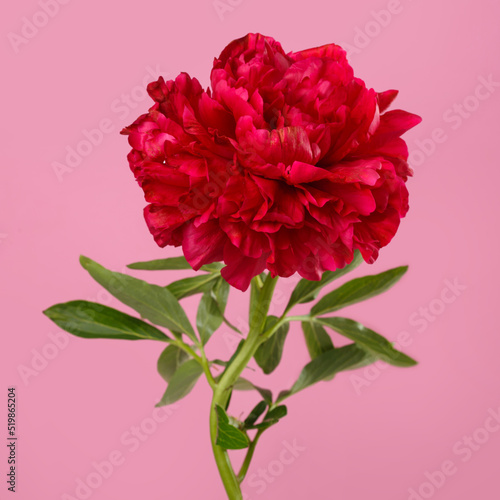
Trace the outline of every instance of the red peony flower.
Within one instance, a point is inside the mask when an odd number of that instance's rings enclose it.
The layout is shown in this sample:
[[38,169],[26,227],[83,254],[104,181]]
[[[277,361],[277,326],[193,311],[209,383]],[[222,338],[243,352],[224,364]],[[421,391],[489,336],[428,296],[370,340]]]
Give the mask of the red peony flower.
[[159,246],[182,246],[185,257],[194,269],[215,261],[225,261],[222,276],[234,287],[245,290],[254,276],[267,269],[274,275],[286,277],[296,272],[310,280],[319,280],[323,271],[339,269],[352,261],[354,249],[359,249],[365,261],[374,263],[380,248],[389,243],[408,209],[408,193],[404,182],[410,174],[407,145],[399,136],[422,120],[418,116],[401,110],[385,111],[398,93],[394,90],[377,93],[354,75],[342,47],[332,44],[287,55],[277,41],[259,34],[250,34],[229,44],[214,63],[211,75],[211,89],[204,90],[196,79],[182,72],[173,82],[161,79],[148,85],[148,93],[155,102],[149,111],[123,130],[133,148],[127,158],[149,204],[145,210],[146,223]]

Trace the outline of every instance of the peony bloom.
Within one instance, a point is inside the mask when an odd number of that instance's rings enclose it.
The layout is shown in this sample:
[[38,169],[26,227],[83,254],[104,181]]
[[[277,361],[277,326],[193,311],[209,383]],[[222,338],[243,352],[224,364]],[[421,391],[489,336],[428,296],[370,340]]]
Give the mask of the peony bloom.
[[400,136],[421,121],[418,116],[401,110],[385,111],[398,93],[394,90],[378,93],[354,76],[343,49],[334,44],[286,54],[277,41],[259,34],[250,34],[230,43],[215,61],[211,74],[211,89],[204,90],[196,79],[182,72],[173,82],[161,79],[148,85],[148,93],[155,102],[149,111],[123,130],[133,148],[128,157],[131,168],[149,203],[145,210],[146,222],[158,245],[181,245],[185,256],[194,269],[215,261],[224,261],[223,276],[234,287],[245,290],[254,276],[268,269],[273,276],[289,276],[297,272],[306,279],[319,280],[323,271],[343,267],[352,260],[354,250],[359,249],[365,261],[374,262],[381,247],[389,244],[408,208],[408,193],[404,182],[410,174],[407,146]]

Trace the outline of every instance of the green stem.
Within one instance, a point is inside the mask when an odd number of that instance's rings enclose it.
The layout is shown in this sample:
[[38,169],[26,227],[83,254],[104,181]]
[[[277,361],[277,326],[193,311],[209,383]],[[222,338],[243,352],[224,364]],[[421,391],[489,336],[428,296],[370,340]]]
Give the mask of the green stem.
[[239,352],[228,366],[215,386],[213,396],[210,413],[210,432],[213,451],[216,463],[229,500],[242,500],[242,495],[239,483],[229,458],[227,451],[216,444],[217,438],[217,423],[216,404],[225,409],[234,385],[264,339],[261,335],[277,279],[273,279],[268,275],[260,292],[255,307],[256,311],[252,311],[250,320],[251,326],[250,331]]
[[204,350],[202,345],[201,347],[201,364],[208,382],[210,386],[214,391],[216,384],[210,369],[210,365],[206,357],[205,351]]
[[202,359],[189,345],[185,343],[181,340],[175,340],[171,342],[171,344],[176,346],[183,350],[191,356],[196,360],[203,366]]
[[255,448],[260,437],[264,431],[263,429],[259,429],[256,434],[254,438],[250,443],[248,450],[243,463],[237,477],[238,482],[241,483],[244,479],[248,470],[250,464],[254,454]]
[[298,321],[307,322],[311,321],[311,316],[307,315],[297,316],[285,316],[285,312],[279,319],[273,327],[266,331],[262,333],[262,339],[267,340],[284,324],[293,321]]

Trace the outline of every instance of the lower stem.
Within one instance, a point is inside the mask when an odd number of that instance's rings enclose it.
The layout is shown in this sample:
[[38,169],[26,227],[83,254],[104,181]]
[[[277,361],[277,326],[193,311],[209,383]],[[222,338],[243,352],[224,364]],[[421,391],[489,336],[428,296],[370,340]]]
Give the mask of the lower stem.
[[220,405],[224,408],[228,398],[221,397],[215,390],[210,412],[210,434],[214,457],[218,468],[219,473],[229,500],[242,500],[242,494],[239,483],[235,474],[227,451],[216,444],[217,438],[217,420],[216,405]]
[[254,454],[255,448],[260,437],[264,430],[259,429],[250,444],[246,455],[243,463],[237,477],[238,482],[240,483],[244,480]]
[[[229,500],[243,500],[239,479],[236,475],[233,468],[227,451],[216,444],[217,438],[217,419],[216,406],[219,405],[225,410],[234,385],[254,355],[258,347],[264,340],[261,335],[261,331],[264,323],[258,320],[254,327],[250,329],[248,335],[243,344],[241,349],[227,368],[215,386],[210,411],[210,433],[212,446],[215,460],[224,486]],[[259,317],[265,318],[274,289],[277,280],[268,277],[269,281],[265,287],[259,301],[258,308],[260,306]]]

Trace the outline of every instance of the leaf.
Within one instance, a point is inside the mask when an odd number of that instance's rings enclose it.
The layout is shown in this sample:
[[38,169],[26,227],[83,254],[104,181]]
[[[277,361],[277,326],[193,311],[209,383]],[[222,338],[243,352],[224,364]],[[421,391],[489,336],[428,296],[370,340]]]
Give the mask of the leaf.
[[409,266],[401,266],[376,275],[370,275],[354,279],[348,282],[324,296],[311,310],[311,315],[316,316],[323,315],[338,310],[342,308],[365,300],[380,294],[386,291],[390,288],[404,275]]
[[63,329],[77,336],[85,338],[101,338],[135,340],[157,340],[167,342],[172,340],[158,329],[151,325],[137,318],[128,315],[122,312],[98,303],[78,300],[55,305],[43,311],[46,316]]
[[[187,261],[184,256],[177,257],[137,262],[128,265],[127,268],[138,270],[177,270],[192,269],[191,265]],[[214,262],[214,263],[203,265],[200,269],[207,272],[220,272],[220,271],[224,265],[222,263]]]
[[287,415],[287,407],[284,405],[280,405],[276,407],[269,411],[265,418],[265,420],[278,420],[282,418]]
[[228,295],[229,297],[230,285],[221,275],[218,279],[213,288],[213,293],[216,301],[223,316],[227,305]]
[[203,372],[202,368],[196,360],[192,359],[182,364],[176,371],[171,378],[166,390],[162,398],[156,407],[172,404],[181,399],[191,392],[199,378]]
[[279,402],[296,393],[310,386],[342,371],[350,369],[353,366],[361,362],[367,355],[365,351],[354,344],[349,345],[327,351],[314,359],[305,366],[301,372],[297,380],[290,390],[282,391],[279,395],[277,401]]
[[239,378],[234,385],[232,389],[242,391],[254,390],[258,391],[265,401],[267,401],[270,405],[272,402],[272,393],[270,390],[259,387],[253,384],[253,383],[242,377]]
[[158,372],[166,382],[169,382],[174,374],[177,370],[189,357],[187,353],[175,345],[171,345],[166,347],[159,357],[157,364],[157,368]]
[[175,270],[192,269],[191,265],[187,261],[183,255],[179,257],[167,258],[148,261],[136,262],[126,266],[131,269],[142,270]]
[[[316,323],[303,321],[302,324],[302,328],[306,342],[307,348],[312,359],[316,358],[325,352],[334,349],[332,340],[324,328]],[[324,380],[330,380],[336,375],[332,375]]]
[[351,319],[339,317],[334,317],[330,318],[315,318],[316,321],[331,328],[340,334],[354,341],[360,347],[374,356],[388,363],[396,366],[405,367],[414,366],[417,362],[403,353],[395,349],[389,341],[379,334],[357,322]]
[[312,281],[305,279],[300,280],[293,292],[286,307],[285,312],[287,312],[296,304],[309,302],[315,299],[323,287],[324,287],[333,281],[343,276],[349,272],[357,268],[363,261],[362,257],[359,251],[356,251],[352,260],[351,263],[335,271],[325,271],[322,276],[321,280],[317,281]]
[[213,263],[203,265],[200,269],[207,272],[216,273],[220,273],[221,269],[225,266],[224,263],[217,262],[213,262]]
[[143,317],[155,324],[166,327],[176,334],[186,333],[193,341],[197,342],[195,333],[184,311],[172,293],[164,287],[157,286],[127,275],[110,271],[92,260],[82,256],[80,262],[93,278],[119,300],[137,311]]
[[[289,323],[285,323],[267,340],[259,346],[254,356],[257,363],[265,374],[270,374],[275,370],[281,360],[285,341],[289,330]],[[269,316],[266,321],[264,331],[271,329],[278,321],[277,316]]]
[[200,275],[179,280],[173,282],[166,287],[177,300],[200,293],[203,293],[213,288],[214,282],[219,276],[212,274],[200,274]]
[[[330,335],[326,331],[321,325],[313,322],[302,322],[302,327],[306,343],[311,359],[314,359],[325,352],[334,348]],[[324,380],[330,380],[335,376],[333,375]]]
[[256,276],[251,280],[250,307],[249,310],[249,326],[251,331],[256,329],[261,331],[267,318],[267,314],[271,303],[270,299],[272,298],[272,290],[275,285],[275,279],[272,278],[270,273]]
[[306,343],[311,359],[314,359],[325,352],[334,348],[331,338],[324,328],[319,324],[312,322],[302,322],[302,327]]
[[223,317],[218,304],[214,299],[210,292],[205,292],[202,297],[198,308],[196,322],[202,345],[205,345],[208,341],[213,333],[219,328],[223,321]]
[[287,415],[287,408],[285,405],[281,405],[274,408],[267,413],[265,417],[261,423],[252,425],[251,428],[264,430],[270,427],[278,422],[282,418]]
[[243,431],[229,423],[229,418],[224,409],[220,405],[216,405],[217,419],[217,437],[216,444],[225,449],[243,449],[249,447],[249,440],[247,436]]
[[251,279],[250,288],[250,292],[249,315],[249,325],[251,329],[256,321],[255,315],[255,311],[257,310],[259,302],[259,298],[262,291],[258,283],[258,275]]
[[256,405],[245,420],[243,425],[247,428],[248,428],[254,425],[258,418],[264,413],[268,406],[268,403],[264,400],[262,400]]

